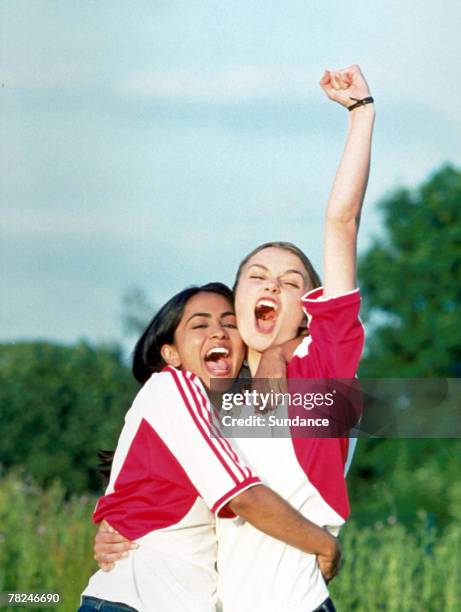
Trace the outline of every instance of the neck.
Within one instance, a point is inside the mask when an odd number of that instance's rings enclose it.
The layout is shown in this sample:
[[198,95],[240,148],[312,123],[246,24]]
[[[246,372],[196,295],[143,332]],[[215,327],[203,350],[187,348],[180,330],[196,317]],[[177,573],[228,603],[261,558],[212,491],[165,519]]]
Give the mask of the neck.
[[255,350],[251,348],[248,348],[247,356],[247,360],[250,371],[252,376],[255,376],[256,372],[258,368],[262,353]]

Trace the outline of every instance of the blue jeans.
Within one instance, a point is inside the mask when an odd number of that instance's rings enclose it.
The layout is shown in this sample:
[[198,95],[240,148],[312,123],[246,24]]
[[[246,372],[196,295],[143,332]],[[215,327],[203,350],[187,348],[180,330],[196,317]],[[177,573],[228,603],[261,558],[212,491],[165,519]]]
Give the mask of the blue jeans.
[[[92,597],[83,596],[81,605],[77,612],[94,612],[95,610],[101,612],[137,612],[135,609],[122,603],[112,602]],[[326,612],[335,612],[336,610],[332,601],[329,597],[318,607],[313,611]]]
[[137,612],[137,610],[125,604],[117,602],[113,602],[99,599],[94,597],[83,596],[81,605],[77,612],[92,612],[96,611],[101,612]]
[[335,612],[336,610],[335,606],[330,598],[326,599],[321,605],[316,608],[313,612]]

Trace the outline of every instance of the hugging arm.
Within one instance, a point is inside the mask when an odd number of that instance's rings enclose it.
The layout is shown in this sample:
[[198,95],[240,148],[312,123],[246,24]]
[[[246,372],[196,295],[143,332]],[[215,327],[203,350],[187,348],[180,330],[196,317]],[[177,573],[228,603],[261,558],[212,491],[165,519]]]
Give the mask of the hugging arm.
[[[370,103],[348,112],[348,129],[346,143],[329,198],[326,212],[324,244],[324,288],[323,297],[327,298],[352,291],[356,286],[356,248],[361,209],[366,189],[369,173],[372,135],[375,115],[374,104]],[[370,96],[369,86],[357,64],[343,70],[335,71],[326,71],[320,82],[321,87],[329,98],[345,107],[351,106],[355,101],[350,98],[363,99]]]
[[[321,571],[327,581],[331,580],[339,571],[341,556],[341,550],[338,540],[327,531],[308,520],[276,493],[264,485],[260,484],[252,487],[235,496],[228,504],[229,509],[236,515],[246,520],[257,529],[306,553],[315,554]],[[94,557],[98,562],[100,568],[105,571],[110,571],[117,560],[127,556],[130,550],[138,547],[137,543],[132,543],[110,527],[108,523],[103,521],[100,526],[94,542]]]
[[228,505],[235,514],[246,520],[256,528],[264,533],[304,552],[316,555],[320,570],[327,581],[331,580],[339,571],[341,559],[341,551],[338,540],[327,531],[307,519],[274,491],[263,485],[257,485],[243,492],[231,500]]
[[137,543],[130,541],[110,526],[108,522],[104,520],[99,524],[98,530],[95,536],[93,549],[94,557],[102,571],[110,571],[118,560],[128,556],[129,551],[140,547]]
[[[194,498],[199,494],[206,505],[218,516],[227,517],[240,516],[265,533],[305,552],[318,555],[319,564],[327,579],[332,578],[336,573],[340,555],[339,545],[333,536],[304,517],[274,492],[262,484],[259,478],[242,461],[228,442],[217,441],[219,425],[212,419],[213,409],[199,380],[183,372],[171,369],[146,390],[139,402],[138,411],[149,425],[152,439],[146,438],[143,443],[147,454],[151,448],[162,448],[167,460],[175,460],[172,465],[180,464],[182,470],[176,474],[185,490]],[[129,550],[129,543],[114,533],[107,525],[98,532],[95,545],[95,557],[102,569],[111,569],[111,564]],[[115,496],[119,494],[119,489],[99,500],[93,519],[98,522],[105,518],[111,524],[111,516],[127,529],[127,517],[119,518],[120,503]],[[173,475],[157,471],[157,466],[148,464],[151,481],[164,479],[168,484]],[[152,508],[159,507],[154,488],[150,491]],[[162,440],[164,447],[159,447],[157,436]],[[162,402],[155,401],[161,397]]]

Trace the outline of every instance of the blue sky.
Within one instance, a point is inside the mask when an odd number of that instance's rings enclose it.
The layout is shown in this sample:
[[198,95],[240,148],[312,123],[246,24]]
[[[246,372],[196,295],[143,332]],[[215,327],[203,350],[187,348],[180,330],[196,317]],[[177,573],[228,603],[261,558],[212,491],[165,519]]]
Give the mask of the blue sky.
[[1,271],[0,340],[44,338],[70,342],[82,337],[97,342],[121,338],[121,297],[130,285],[142,287],[157,306],[187,284],[219,280],[231,283],[238,262],[247,251],[265,240],[288,239],[302,246],[320,268],[323,212],[342,147],[347,118],[344,110],[328,101],[317,84],[324,68],[340,68],[356,62],[362,66],[378,104],[373,163],[360,238],[362,251],[381,228],[375,205],[386,192],[399,185],[415,185],[446,161],[461,165],[461,40],[458,34],[461,6],[456,1],[342,2],[296,1],[139,1],[0,1],[1,121]]

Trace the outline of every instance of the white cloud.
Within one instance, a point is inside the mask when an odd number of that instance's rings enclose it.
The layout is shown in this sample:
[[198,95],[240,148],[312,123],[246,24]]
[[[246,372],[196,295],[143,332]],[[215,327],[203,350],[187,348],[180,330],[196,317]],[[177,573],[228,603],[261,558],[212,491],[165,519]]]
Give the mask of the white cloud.
[[[71,210],[57,210],[9,209],[2,212],[1,232],[13,242],[17,241],[18,245],[30,239],[38,239],[44,244],[49,240],[92,240],[94,244],[105,239],[133,244],[144,242],[148,245],[155,241],[156,246],[161,245],[173,249],[190,242],[191,226],[187,224],[175,226],[174,235],[166,232],[158,210],[133,213],[129,210],[111,213],[106,210],[86,212]],[[210,234],[210,226],[206,224],[193,226],[194,241],[200,244],[206,243]]]
[[321,76],[311,74],[305,68],[289,66],[270,66],[240,65],[218,71],[201,72],[186,70],[164,71],[143,71],[132,74],[121,83],[120,90],[122,94],[131,97],[145,97],[143,98],[204,102],[236,102],[268,98],[300,97],[304,99],[310,96],[313,89],[317,90],[317,83]]
[[2,81],[9,91],[22,90],[24,89],[34,91],[48,90],[59,91],[63,88],[70,88],[73,90],[94,86],[97,81],[97,75],[93,66],[87,62],[79,59],[74,59],[70,60],[58,60],[51,62],[47,65],[46,70],[26,63],[7,67],[2,74]]
[[[318,84],[321,74],[311,66],[306,67],[281,65],[239,65],[221,70],[211,71],[196,71],[187,69],[167,70],[139,71],[124,78],[118,86],[118,90],[124,97],[172,102],[225,103],[236,103],[252,101],[275,100],[301,100],[318,99],[321,94]],[[430,82],[430,88],[425,80],[407,70],[400,72],[391,70],[388,62],[381,66],[379,62],[369,62],[370,66],[366,67],[369,80],[380,107],[405,105],[425,106],[429,112],[439,113],[455,123],[460,119],[461,107],[452,102],[461,96],[460,82],[455,79],[450,79],[446,72],[436,70],[431,65],[426,76]]]
[[136,225],[136,231],[147,232],[147,218],[142,219],[136,218],[135,222],[127,210],[126,214],[110,215],[106,211],[83,213],[78,211],[60,210],[9,209],[2,212],[2,230],[11,237],[23,238],[33,236],[39,236],[43,238],[58,236],[74,236],[84,238],[96,237],[107,234],[123,237],[129,229]]

